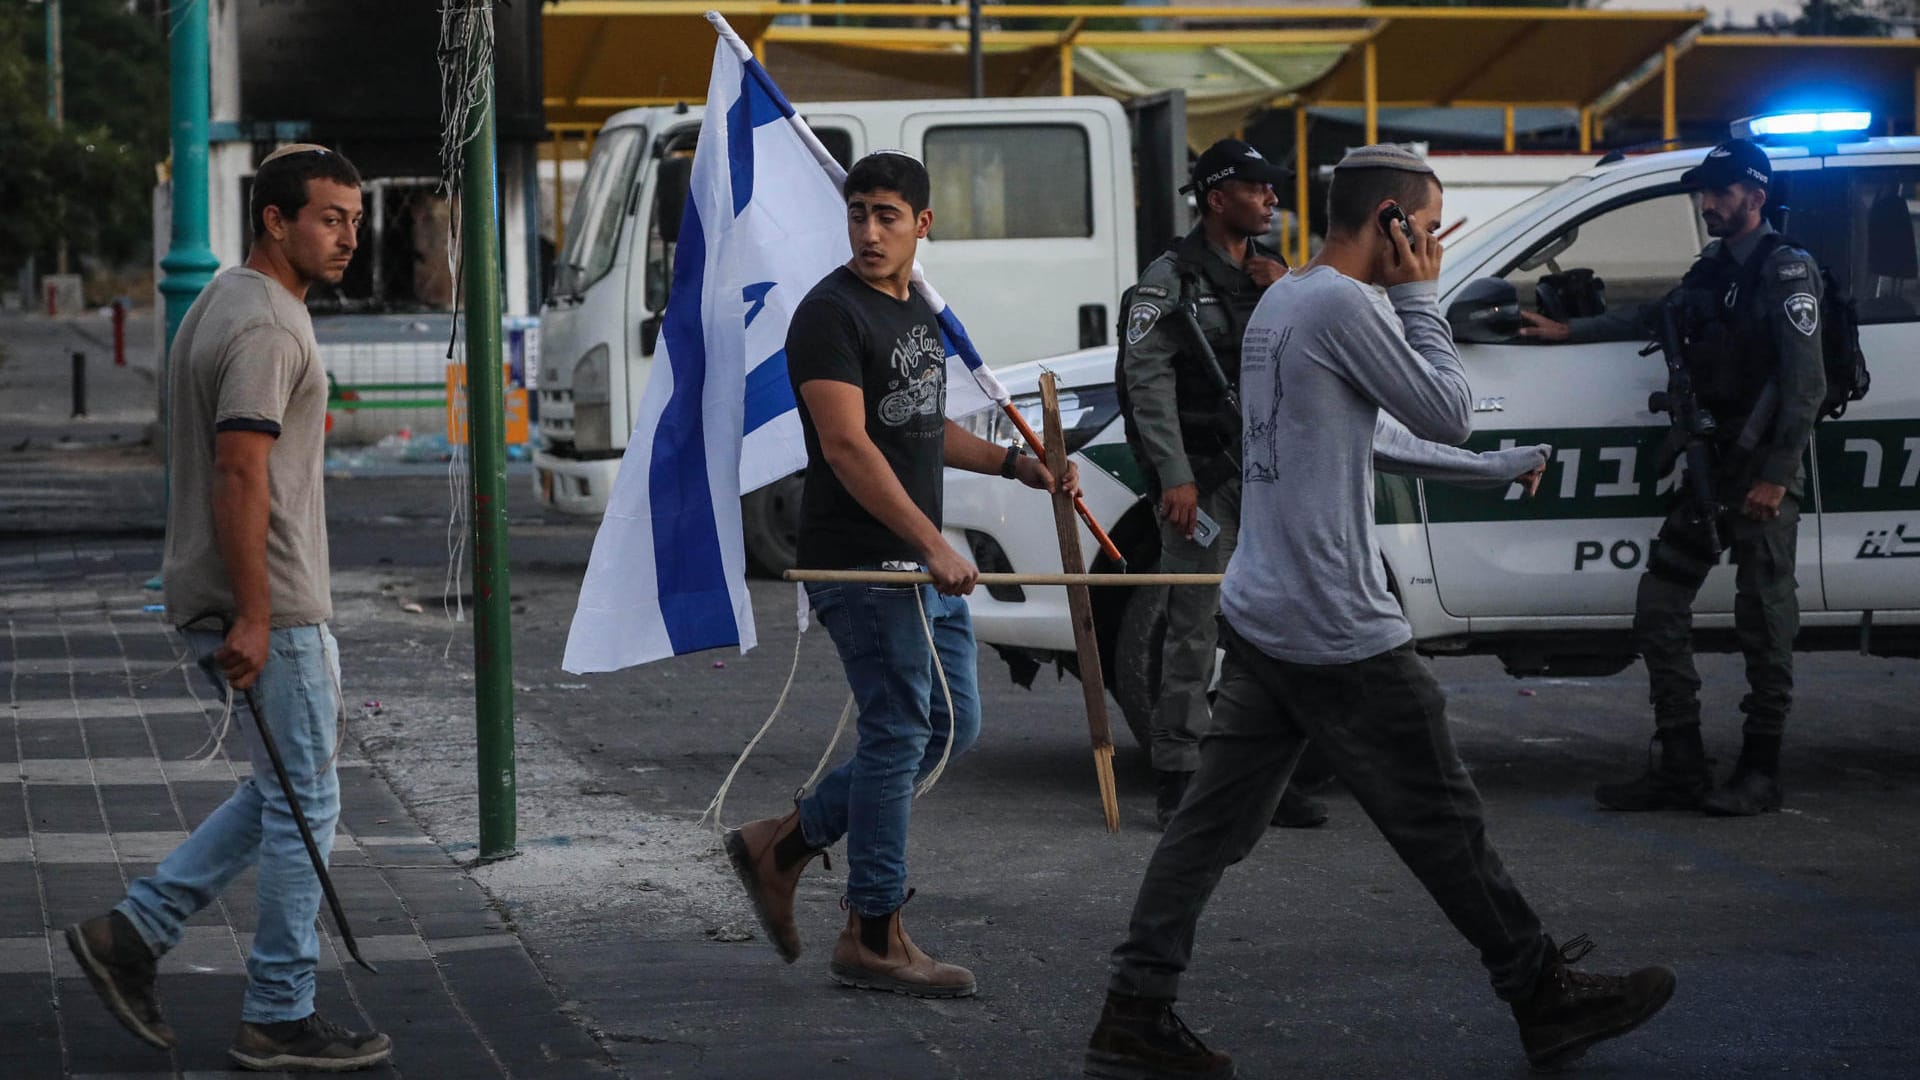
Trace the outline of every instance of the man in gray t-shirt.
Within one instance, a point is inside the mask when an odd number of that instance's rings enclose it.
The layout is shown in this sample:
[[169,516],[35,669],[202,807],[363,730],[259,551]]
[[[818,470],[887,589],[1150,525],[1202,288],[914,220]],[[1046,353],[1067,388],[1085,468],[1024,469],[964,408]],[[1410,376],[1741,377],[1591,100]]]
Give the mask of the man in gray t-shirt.
[[[238,1032],[227,1054],[240,1066],[253,1070],[340,1071],[378,1065],[392,1053],[387,1035],[348,1031],[318,1016],[314,1004],[319,945],[316,923],[323,888],[296,820],[295,796],[321,860],[330,852],[340,810],[337,757],[340,696],[337,644],[325,624],[331,616],[322,469],[327,386],[304,299],[311,284],[340,282],[356,249],[363,207],[358,172],[343,157],[323,147],[297,143],[262,160],[252,190],[253,243],[245,265],[227,270],[204,289],[179,326],[168,357],[170,503],[164,565],[167,610],[238,726],[251,754],[252,774],[110,912],[66,928],[68,946],[105,1006],[137,1037],[161,1050],[176,1044],[154,991],[159,958],[182,940],[186,922],[247,868],[258,869],[257,917]],[[262,730],[270,731],[279,759],[269,756]]]
[[[1561,1061],[1640,1024],[1659,1010],[1673,993],[1674,975],[1658,966],[1623,976],[1597,976],[1570,969],[1591,944],[1555,948],[1486,839],[1480,798],[1450,739],[1443,694],[1412,646],[1410,628],[1388,589],[1373,528],[1374,468],[1466,479],[1435,443],[1461,442],[1471,430],[1470,388],[1437,305],[1442,187],[1419,156],[1378,145],[1353,151],[1337,166],[1329,193],[1327,241],[1314,261],[1270,286],[1251,318],[1243,347],[1241,391],[1245,426],[1241,536],[1222,586],[1224,660],[1214,715],[1191,787],[1151,858],[1124,942],[1113,952],[1107,1001],[1084,1058],[1088,1077],[1232,1077],[1232,1059],[1207,1049],[1171,1011],[1201,911],[1226,867],[1245,857],[1261,835],[1306,741],[1310,738],[1461,934],[1477,949],[1499,996],[1511,1005],[1528,1059],[1537,1066]],[[1543,447],[1514,450],[1502,480],[1544,464]]]

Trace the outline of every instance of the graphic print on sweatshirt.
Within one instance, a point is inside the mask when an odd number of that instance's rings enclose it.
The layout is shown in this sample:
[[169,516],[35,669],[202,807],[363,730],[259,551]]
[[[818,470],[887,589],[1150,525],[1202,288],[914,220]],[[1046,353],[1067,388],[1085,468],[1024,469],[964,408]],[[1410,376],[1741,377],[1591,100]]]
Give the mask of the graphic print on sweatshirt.
[[[1284,393],[1280,375],[1281,363],[1293,335],[1293,326],[1277,329],[1250,326],[1246,336],[1243,357],[1242,386],[1251,391],[1259,382],[1266,381],[1266,408],[1262,416],[1246,416],[1244,450],[1244,484],[1273,483],[1279,476],[1277,429],[1281,401]],[[1243,401],[1260,401],[1259,394],[1249,393]]]

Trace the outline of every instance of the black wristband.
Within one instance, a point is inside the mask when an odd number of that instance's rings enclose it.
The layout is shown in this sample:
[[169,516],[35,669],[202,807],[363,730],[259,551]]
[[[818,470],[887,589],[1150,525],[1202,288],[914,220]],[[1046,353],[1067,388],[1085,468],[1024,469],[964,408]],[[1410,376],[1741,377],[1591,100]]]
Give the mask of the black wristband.
[[1000,475],[1005,478],[1012,479],[1016,477],[1015,464],[1021,452],[1018,444],[1010,444],[1007,448],[1007,452],[1000,469]]

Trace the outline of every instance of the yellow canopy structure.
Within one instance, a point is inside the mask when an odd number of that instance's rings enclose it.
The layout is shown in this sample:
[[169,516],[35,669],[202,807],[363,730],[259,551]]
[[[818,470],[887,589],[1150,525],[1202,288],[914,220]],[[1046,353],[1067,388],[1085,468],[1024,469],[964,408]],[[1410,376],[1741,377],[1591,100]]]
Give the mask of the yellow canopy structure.
[[[1263,107],[1288,104],[1349,104],[1365,108],[1371,136],[1378,107],[1449,105],[1586,107],[1651,57],[1699,25],[1705,13],[1493,8],[1350,8],[988,4],[982,37],[989,95],[1069,94],[1083,88],[1123,98],[1177,87],[1188,93],[1190,133],[1200,142],[1226,133]],[[711,6],[725,14],[795,101],[960,96],[969,91],[964,6],[934,3],[808,4],[760,2],[687,3],[680,0],[559,0],[545,10],[546,107],[554,124],[584,124],[630,106],[700,100],[705,95],[712,36],[701,15]],[[1089,29],[1121,20],[1154,29]]]
[[1703,34],[1673,47],[1665,62],[1648,70],[1624,93],[1598,111],[1612,121],[1661,132],[1665,138],[1677,138],[1681,127],[1719,127],[1737,119],[1774,108],[1813,107],[1864,107],[1875,113],[1877,133],[1913,133],[1920,106],[1920,39],[1781,37]]

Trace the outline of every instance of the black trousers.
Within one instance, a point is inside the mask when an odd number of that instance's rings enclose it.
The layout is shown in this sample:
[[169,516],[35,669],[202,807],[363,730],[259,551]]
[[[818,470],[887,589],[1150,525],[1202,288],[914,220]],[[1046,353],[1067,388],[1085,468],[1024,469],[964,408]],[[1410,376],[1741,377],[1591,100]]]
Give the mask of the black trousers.
[[[1779,737],[1791,710],[1793,686],[1793,646],[1799,624],[1796,569],[1799,500],[1790,495],[1781,500],[1779,517],[1761,522],[1729,510],[1725,519],[1735,574],[1735,631],[1745,662],[1749,691],[1741,703],[1745,734]],[[1698,726],[1702,714],[1698,698],[1702,683],[1694,662],[1692,606],[1712,564],[1701,555],[1690,555],[1688,546],[1700,530],[1688,524],[1689,508],[1678,501],[1663,525],[1655,553],[1638,586],[1634,627],[1649,676],[1649,696],[1659,730]]]
[[1202,739],[1200,764],[1181,805],[1153,854],[1132,913],[1127,939],[1112,953],[1110,991],[1143,997],[1172,998],[1193,951],[1196,923],[1226,867],[1246,857],[1265,830],[1306,740],[1317,744],[1375,824],[1468,942],[1478,949],[1498,994],[1509,1001],[1527,994],[1542,965],[1545,944],[1538,918],[1509,878],[1485,836],[1482,803],[1450,738],[1442,692],[1411,645],[1346,665],[1301,665],[1271,658],[1238,636],[1222,621],[1221,639],[1227,651],[1212,726]]

